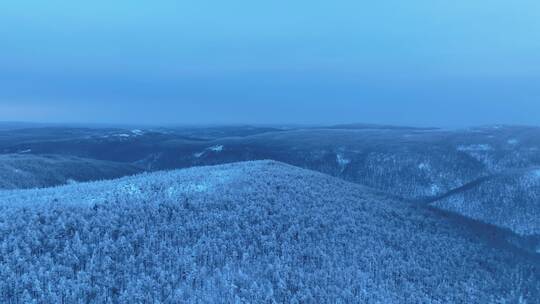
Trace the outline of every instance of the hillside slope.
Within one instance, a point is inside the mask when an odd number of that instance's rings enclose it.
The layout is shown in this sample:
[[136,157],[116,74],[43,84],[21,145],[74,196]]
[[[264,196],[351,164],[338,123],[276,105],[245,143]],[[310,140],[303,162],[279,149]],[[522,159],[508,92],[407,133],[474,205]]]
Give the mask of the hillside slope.
[[4,154],[0,156],[0,189],[11,189],[40,188],[60,185],[75,181],[87,181],[116,178],[141,172],[143,170],[133,165],[128,164],[86,159],[75,157],[52,155],[42,156],[27,154]]
[[509,229],[521,235],[540,235],[540,168],[534,167],[526,169],[515,170],[485,178],[470,186],[456,191],[432,203],[436,207],[457,213],[495,225]]
[[124,303],[385,303],[514,303],[520,298],[533,303],[540,296],[538,259],[503,248],[493,248],[480,237],[429,210],[392,200],[374,193],[369,189],[318,173],[271,161],[260,161],[147,174],[110,181],[71,185],[50,189],[0,192],[0,301],[29,303],[33,299],[47,303],[83,301],[93,303],[119,302]]

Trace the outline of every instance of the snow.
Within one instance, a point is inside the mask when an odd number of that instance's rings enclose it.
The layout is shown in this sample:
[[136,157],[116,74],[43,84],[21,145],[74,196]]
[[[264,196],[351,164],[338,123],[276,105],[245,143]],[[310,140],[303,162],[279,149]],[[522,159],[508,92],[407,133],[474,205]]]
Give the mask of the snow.
[[432,184],[430,188],[430,190],[432,194],[432,195],[436,195],[439,194],[440,190],[440,187],[438,185],[434,184]]
[[126,138],[127,137],[131,137],[131,135],[123,133],[121,134],[119,134],[113,135],[117,137],[121,137]]
[[224,146],[222,145],[217,145],[213,146],[209,148],[208,149],[208,150],[216,152],[220,152],[223,151]]
[[342,172],[346,169],[347,165],[351,162],[351,160],[344,157],[342,154],[338,153],[336,155],[336,161],[341,169],[341,173]]
[[210,188],[208,184],[203,182],[204,183],[187,183],[176,186],[169,187],[167,190],[167,195],[170,197],[174,197],[180,194],[191,193],[201,193],[206,191]]
[[[515,254],[491,249],[448,224],[443,224],[431,213],[385,197],[368,189],[321,174],[267,161],[149,173],[117,180],[77,184],[53,188],[0,193],[0,252],[4,257],[0,275],[1,303],[47,303],[64,302],[165,303],[181,298],[184,302],[233,303],[283,303],[297,301],[324,303],[400,303],[405,296],[413,303],[450,303],[467,302],[472,285],[478,303],[490,303],[494,297],[505,296],[504,291],[518,278],[523,290],[530,290],[538,284],[535,276],[521,278],[520,269],[535,269],[534,261],[513,258]],[[110,284],[120,282],[116,293],[111,293]],[[397,281],[414,282],[404,289]],[[93,282],[106,277],[107,285]],[[42,288],[41,282],[54,282]]]
[[490,151],[494,149],[488,144],[474,144],[472,145],[462,145],[458,146],[457,150],[460,151]]
[[515,145],[519,143],[520,142],[516,139],[510,139],[506,142],[510,145]]
[[127,184],[122,187],[121,192],[122,193],[130,195],[136,195],[141,193],[141,189],[136,186],[132,184]]
[[429,164],[424,162],[418,165],[418,169],[423,170],[429,170],[431,168]]
[[343,156],[343,155],[338,153],[337,155],[336,153],[336,160],[339,165],[343,167],[349,164],[351,161]]
[[135,137],[139,136],[144,135],[144,131],[143,131],[139,129],[135,129],[128,131],[131,133],[124,133],[114,134],[109,136],[107,135],[101,137],[103,138],[115,137],[126,138]]
[[223,145],[216,145],[207,148],[203,151],[195,153],[193,155],[195,158],[199,158],[206,154],[207,151],[218,152],[219,152],[223,151],[224,147]]

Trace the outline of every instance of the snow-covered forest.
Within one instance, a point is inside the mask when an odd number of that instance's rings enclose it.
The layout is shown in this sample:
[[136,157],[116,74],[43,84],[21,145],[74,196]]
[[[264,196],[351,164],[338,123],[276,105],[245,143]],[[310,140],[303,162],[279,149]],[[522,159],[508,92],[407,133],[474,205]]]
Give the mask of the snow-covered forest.
[[503,246],[492,246],[479,234],[421,207],[394,200],[367,188],[314,172],[271,161],[260,161],[139,175],[111,181],[78,184],[39,190],[4,191],[0,193],[0,302],[5,303],[521,303],[534,303],[540,296],[540,270],[537,256],[524,255]]
[[462,189],[451,195],[433,203],[434,206],[502,227],[508,228],[521,235],[533,235],[540,236],[540,168],[534,167],[526,169],[516,170],[507,173],[490,176],[473,187]]
[[117,178],[142,172],[142,169],[132,164],[118,163],[70,156],[56,155],[37,155],[22,153],[17,154],[0,154],[0,189],[18,189],[50,187],[75,182],[79,182]]
[[296,1],[220,1],[0,0],[0,304],[477,304],[540,304],[540,0],[496,1],[488,0]]

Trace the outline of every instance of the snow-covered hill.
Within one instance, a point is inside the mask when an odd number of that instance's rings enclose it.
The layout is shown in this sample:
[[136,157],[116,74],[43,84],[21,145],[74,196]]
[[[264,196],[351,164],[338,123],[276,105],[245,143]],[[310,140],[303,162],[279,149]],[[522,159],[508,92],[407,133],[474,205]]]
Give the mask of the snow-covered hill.
[[47,187],[60,185],[72,182],[76,182],[109,179],[140,173],[142,169],[130,164],[96,160],[75,157],[56,155],[9,154],[0,155],[0,189],[14,189],[37,188]]
[[538,259],[501,245],[496,248],[481,236],[428,209],[387,198],[367,188],[325,175],[272,161],[259,161],[139,175],[118,180],[71,185],[48,189],[0,192],[0,301],[7,303],[30,303],[33,299],[40,303],[109,303],[433,303],[516,303],[520,299],[534,303],[540,296],[540,272]]
[[226,162],[235,157],[239,160],[247,160],[261,158],[272,159],[329,174],[350,181],[371,187],[406,199],[417,200],[441,195],[482,177],[517,169],[540,165],[540,128],[528,127],[484,127],[461,130],[361,129],[304,129],[275,133],[265,133],[243,138],[229,139],[221,139],[211,144],[224,146],[222,153],[207,155],[192,161],[197,164]]
[[332,175],[343,179],[374,188],[399,197],[414,200],[437,197],[480,178],[516,169],[540,165],[540,128],[521,126],[494,126],[459,130],[423,129],[369,125],[344,125],[325,128],[301,128],[279,129],[247,127],[210,127],[169,129],[165,130],[48,128],[0,132],[0,149],[6,153],[14,153],[30,150],[32,154],[58,154],[118,162],[133,163],[150,171],[181,168],[204,165],[211,165],[250,160],[271,159]]
[[491,176],[480,180],[455,191],[432,203],[436,207],[457,213],[495,225],[509,229],[521,235],[540,235],[540,167],[531,167],[533,168],[515,170]]

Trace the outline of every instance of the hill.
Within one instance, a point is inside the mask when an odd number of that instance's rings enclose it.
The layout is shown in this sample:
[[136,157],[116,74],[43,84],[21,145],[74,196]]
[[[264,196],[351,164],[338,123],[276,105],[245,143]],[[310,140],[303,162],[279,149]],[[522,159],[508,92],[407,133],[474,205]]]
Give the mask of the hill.
[[[483,177],[511,170],[540,165],[540,128],[528,127],[495,126],[458,130],[420,130],[404,128],[386,129],[304,129],[292,130],[276,133],[266,133],[240,138],[224,138],[205,144],[189,158],[168,157],[169,153],[163,153],[155,164],[159,166],[185,166],[185,164],[215,164],[237,160],[271,159],[322,172],[353,182],[368,186],[396,196],[412,200],[420,200],[439,196]],[[224,147],[217,153],[200,153],[212,146]]]
[[296,128],[284,129],[242,126],[234,127],[209,127],[143,130],[50,128],[19,130],[0,132],[0,149],[6,153],[14,153],[31,150],[34,154],[58,154],[118,162],[133,163],[148,170],[173,169],[251,160],[271,159],[336,176],[345,180],[368,186],[405,199],[418,200],[437,197],[480,178],[516,169],[521,169],[540,165],[540,128],[521,126],[491,126],[458,130],[426,129],[358,124],[316,128]]
[[[431,210],[387,198],[367,188],[318,173],[271,161],[259,161],[138,175],[117,180],[71,185],[49,189],[0,192],[0,300],[7,303],[36,301],[50,303],[71,302],[172,303],[275,303],[516,303],[523,300],[533,304],[540,296],[540,273],[538,257],[495,243]],[[478,231],[494,236],[498,231],[487,226]]]
[[38,188],[54,186],[65,184],[69,182],[78,182],[116,178],[141,172],[141,168],[128,164],[86,159],[75,157],[55,155],[43,155],[41,156],[29,154],[5,154],[0,156],[0,189],[11,189]]
[[484,178],[456,190],[436,200],[431,204],[439,208],[457,213],[514,231],[519,234],[527,236],[534,235],[540,236],[540,168],[535,167],[526,169],[514,170]]

